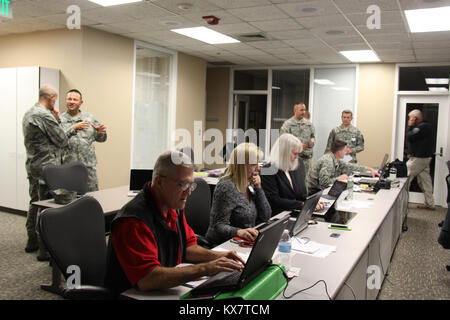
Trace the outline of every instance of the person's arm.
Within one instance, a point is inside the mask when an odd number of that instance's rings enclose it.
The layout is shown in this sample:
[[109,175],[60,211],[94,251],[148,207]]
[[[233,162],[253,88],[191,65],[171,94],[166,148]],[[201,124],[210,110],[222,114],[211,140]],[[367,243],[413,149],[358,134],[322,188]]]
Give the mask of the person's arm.
[[406,135],[406,139],[410,142],[415,142],[417,141],[428,137],[427,128],[424,126],[409,126],[407,129]]
[[323,165],[322,165],[319,171],[319,184],[322,189],[324,189],[326,188],[337,179],[336,178],[334,175],[334,172],[329,166]]
[[334,137],[335,137],[334,133],[334,129],[333,128],[330,132],[328,139],[326,148],[324,153],[326,153],[330,152],[332,142],[334,141]]
[[41,130],[46,133],[52,143],[58,147],[62,148],[68,146],[68,137],[65,132],[61,125],[60,120],[58,120],[52,115],[54,114],[49,114],[44,116],[39,119],[34,119],[34,120]]
[[364,151],[364,138],[361,132],[358,129],[358,133],[356,139],[356,145],[352,152],[355,154]]
[[94,128],[95,132],[95,141],[100,142],[105,142],[107,139],[106,126],[102,124],[94,118],[92,118],[91,125]]

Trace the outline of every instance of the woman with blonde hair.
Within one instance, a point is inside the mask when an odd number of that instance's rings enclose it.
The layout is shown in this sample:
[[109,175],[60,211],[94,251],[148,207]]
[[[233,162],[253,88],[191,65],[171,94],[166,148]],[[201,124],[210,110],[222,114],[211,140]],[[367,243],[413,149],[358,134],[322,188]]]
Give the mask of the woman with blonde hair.
[[299,155],[302,151],[302,142],[296,137],[291,134],[286,133],[281,135],[272,147],[269,159],[270,165],[275,167],[276,171],[275,174],[262,176],[262,187],[269,202],[272,210],[272,216],[286,210],[301,209],[307,196],[307,189],[305,183],[305,170],[303,161],[299,160]]
[[249,241],[255,240],[258,233],[254,226],[269,219],[271,215],[271,211],[270,206],[261,187],[261,179],[259,175],[260,168],[259,163],[263,155],[262,151],[253,143],[242,143],[232,151],[225,175],[220,180],[216,187],[214,192],[211,211],[210,224],[206,236],[208,240],[214,244],[220,244],[236,236]]

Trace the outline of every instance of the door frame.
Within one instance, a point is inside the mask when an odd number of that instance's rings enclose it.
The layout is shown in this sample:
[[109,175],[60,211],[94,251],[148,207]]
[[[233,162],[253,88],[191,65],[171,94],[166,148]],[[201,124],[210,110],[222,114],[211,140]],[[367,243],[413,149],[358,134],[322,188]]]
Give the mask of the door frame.
[[[403,108],[403,103],[408,103],[404,100],[413,100],[410,102],[423,103],[439,103],[439,110],[443,118],[439,117],[438,122],[438,134],[435,153],[442,147],[444,149],[442,157],[436,157],[433,190],[433,194],[436,205],[446,207],[446,189],[445,176],[447,175],[446,168],[446,163],[450,158],[450,129],[448,125],[450,122],[450,94],[432,94],[420,92],[403,92],[397,94],[395,103],[394,130],[392,149],[391,154],[391,159],[397,158],[403,161],[404,131],[404,125],[406,114],[406,108]],[[423,193],[409,192],[409,202],[420,203],[424,203],[424,198]],[[438,168],[443,166],[445,174],[442,176],[438,175]],[[439,133],[444,134],[441,137],[441,142],[439,142]]]

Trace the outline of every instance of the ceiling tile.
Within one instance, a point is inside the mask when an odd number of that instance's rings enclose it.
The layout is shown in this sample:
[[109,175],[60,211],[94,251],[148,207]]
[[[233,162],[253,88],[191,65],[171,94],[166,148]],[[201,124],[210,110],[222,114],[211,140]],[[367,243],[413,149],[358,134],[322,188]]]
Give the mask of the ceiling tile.
[[366,13],[368,17],[367,11],[368,7],[372,5],[377,5],[381,11],[393,11],[398,10],[398,6],[396,0],[333,0],[336,4],[346,15],[352,13]]
[[212,26],[209,26],[209,28],[227,35],[233,35],[249,33],[256,33],[261,31],[248,23],[238,23],[236,24],[228,24]]
[[301,27],[294,19],[290,18],[288,19],[267,20],[263,21],[256,21],[249,23],[251,24],[259,29],[263,31],[272,31],[293,30],[297,30],[302,29],[302,25]]
[[248,44],[256,48],[263,49],[270,49],[275,48],[273,49],[287,47],[289,46],[287,44],[282,42],[283,41],[254,41]]
[[334,14],[332,15],[328,15],[324,16],[324,15],[310,17],[306,17],[296,18],[296,21],[304,27],[309,29],[322,27],[331,28],[343,26],[347,27],[350,26],[349,22],[340,14]]
[[335,15],[339,13],[329,0],[314,0],[314,1],[287,3],[281,4],[277,4],[277,7],[284,11],[288,15],[295,18],[299,17],[322,16]]
[[266,0],[209,0],[209,2],[214,4],[218,6],[219,7],[226,9],[239,8],[243,8],[259,6],[271,5],[270,1]]
[[302,30],[289,30],[283,31],[267,32],[267,34],[271,37],[275,39],[282,40],[289,40],[304,39],[311,38],[312,35],[311,32],[305,29],[300,29]]
[[[173,13],[174,14],[188,14],[197,11],[219,10],[220,8],[210,1],[206,0],[151,0],[148,4]],[[192,7],[188,9],[182,9],[178,7],[181,4],[188,4]]]
[[257,21],[265,21],[269,16],[271,20],[272,19],[277,19],[288,18],[288,16],[275,6],[271,5],[272,6],[253,7],[249,8],[229,9],[229,12],[238,17],[248,22]]
[[207,26],[208,25],[205,19],[203,19],[203,16],[214,16],[220,19],[218,23],[220,24],[218,25],[229,24],[233,24],[245,22],[243,20],[229,13],[225,10],[213,10],[209,11],[202,11],[193,13],[189,13],[182,16],[198,24]]

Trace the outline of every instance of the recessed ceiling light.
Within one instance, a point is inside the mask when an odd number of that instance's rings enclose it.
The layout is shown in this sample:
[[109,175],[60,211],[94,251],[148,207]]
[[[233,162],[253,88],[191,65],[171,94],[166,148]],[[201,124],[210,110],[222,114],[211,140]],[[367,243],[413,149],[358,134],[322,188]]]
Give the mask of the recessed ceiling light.
[[340,51],[340,53],[346,57],[346,58],[352,62],[379,62],[380,60],[377,56],[374,51],[370,50],[352,50],[350,51]]
[[450,31],[450,6],[445,7],[433,8],[424,9],[410,10],[404,10],[408,23],[409,28],[412,33],[423,32]]
[[314,82],[320,85],[335,85],[335,83],[327,79],[315,79]]
[[111,6],[125,4],[137,2],[141,2],[143,0],[88,0],[91,2],[98,4],[102,6]]
[[436,85],[448,85],[449,83],[449,78],[426,78],[425,80],[426,84],[431,85],[429,84]]
[[429,91],[440,92],[448,92],[449,90],[448,88],[442,87],[429,87],[428,89]]
[[240,41],[220,33],[205,27],[194,27],[192,28],[172,29],[171,31],[199,40],[205,42],[209,44],[236,43]]

